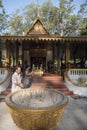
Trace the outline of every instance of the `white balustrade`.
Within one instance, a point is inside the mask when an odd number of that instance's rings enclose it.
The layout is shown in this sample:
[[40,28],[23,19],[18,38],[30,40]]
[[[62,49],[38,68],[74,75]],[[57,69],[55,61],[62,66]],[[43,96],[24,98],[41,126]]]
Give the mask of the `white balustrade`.
[[87,98],[87,69],[69,69],[65,74],[65,82],[66,86],[70,89],[69,90],[73,91],[74,94],[77,94],[81,96],[86,96]]
[[10,70],[9,70],[6,68],[0,68],[0,93],[6,89],[8,86],[9,88],[11,74]]

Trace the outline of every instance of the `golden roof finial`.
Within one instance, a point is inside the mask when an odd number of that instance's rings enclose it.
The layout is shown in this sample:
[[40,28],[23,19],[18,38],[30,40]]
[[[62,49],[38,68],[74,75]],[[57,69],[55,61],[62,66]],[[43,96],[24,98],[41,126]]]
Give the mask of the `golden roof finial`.
[[37,0],[37,17],[40,17],[40,13],[39,6],[39,0]]

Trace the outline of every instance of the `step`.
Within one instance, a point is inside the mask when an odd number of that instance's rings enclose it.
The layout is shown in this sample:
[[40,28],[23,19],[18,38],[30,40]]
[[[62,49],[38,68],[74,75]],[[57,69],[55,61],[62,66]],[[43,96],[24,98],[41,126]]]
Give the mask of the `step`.
[[66,88],[58,88],[52,87],[55,89],[63,91],[70,91]]
[[47,77],[42,77],[43,80],[47,80],[48,82],[48,80],[57,81],[63,81],[63,79],[62,78],[54,77],[49,77],[45,76]]
[[73,95],[73,92],[71,91],[65,91],[64,93],[67,95]]
[[[31,87],[34,88],[50,88],[55,89],[64,93],[67,95],[73,95],[73,93],[74,92],[70,91],[69,90],[65,85],[65,84],[62,79],[62,77],[57,75],[50,74],[42,77],[34,76],[32,82]],[[4,90],[1,94],[1,96],[6,96],[11,92],[11,88],[7,88],[5,92]]]
[[57,88],[66,88],[66,86],[64,85],[60,85],[50,84],[46,84],[49,86]]
[[4,91],[4,93],[3,91],[1,95],[7,95],[11,92],[9,91]]

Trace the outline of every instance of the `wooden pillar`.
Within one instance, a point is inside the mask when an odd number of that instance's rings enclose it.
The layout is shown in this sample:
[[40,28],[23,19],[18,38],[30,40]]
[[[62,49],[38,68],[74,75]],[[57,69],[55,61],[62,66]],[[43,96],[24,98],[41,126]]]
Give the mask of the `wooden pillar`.
[[10,64],[10,53],[11,55],[10,48],[10,41],[8,40],[6,40],[6,54],[5,65],[4,63],[5,67],[8,67]]
[[66,43],[66,68],[69,68],[70,66],[70,62],[69,64],[70,60],[70,44],[68,43]]
[[87,46],[85,49],[85,57],[87,60]]
[[53,61],[53,73],[54,71],[54,59],[55,61],[54,56],[54,45],[56,44],[53,44],[53,59],[52,57]]
[[54,62],[54,44],[53,45],[53,57],[52,55],[53,58],[52,58]]
[[22,66],[24,66],[24,46],[23,48],[24,45],[22,40]]
[[61,61],[60,56],[60,44],[57,44],[57,55],[58,53],[57,58],[57,62],[58,66],[57,71],[58,69],[58,74],[60,74],[60,59]]
[[0,49],[0,67],[2,67],[2,63],[1,58],[2,60],[2,53]]
[[14,47],[13,52],[13,66],[17,65],[16,64],[16,42],[14,40],[13,47]]
[[9,60],[10,56],[10,44],[9,40],[6,40],[6,58],[8,58]]
[[15,45],[16,43],[16,57],[15,62],[16,60],[16,65],[19,65],[18,61],[19,59],[19,43],[20,45],[19,41],[16,41]]
[[17,66],[18,63],[18,45],[16,41],[16,53],[15,62]]

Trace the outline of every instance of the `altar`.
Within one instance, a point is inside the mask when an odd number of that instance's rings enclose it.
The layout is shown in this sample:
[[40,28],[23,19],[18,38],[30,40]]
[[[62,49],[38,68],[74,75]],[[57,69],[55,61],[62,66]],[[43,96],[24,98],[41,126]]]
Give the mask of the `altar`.
[[44,72],[42,71],[44,70],[38,69],[34,70],[33,71],[33,75],[42,76]]

